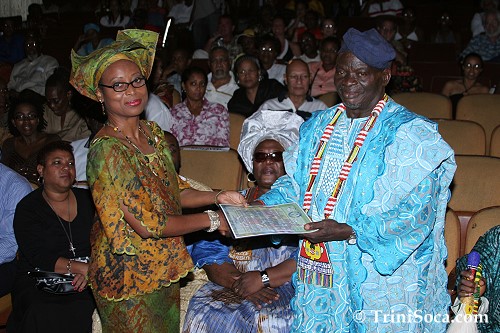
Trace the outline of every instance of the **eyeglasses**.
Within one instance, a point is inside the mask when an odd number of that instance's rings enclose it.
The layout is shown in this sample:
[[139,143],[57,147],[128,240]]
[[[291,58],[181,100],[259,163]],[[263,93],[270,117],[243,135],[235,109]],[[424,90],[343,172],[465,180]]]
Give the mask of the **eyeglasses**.
[[253,161],[260,163],[264,162],[268,160],[271,162],[282,162],[283,160],[283,152],[273,152],[269,153],[259,152],[255,152],[253,156]]
[[476,69],[480,69],[481,67],[481,65],[480,64],[476,64],[466,63],[468,64],[464,64],[464,67],[469,69],[471,68]]
[[33,120],[38,119],[38,114],[32,113],[26,115],[24,114],[16,114],[14,115],[14,119],[18,121],[23,121],[27,120],[29,121]]
[[331,29],[334,28],[334,25],[330,24],[327,24],[323,25],[323,28],[327,29]]
[[243,69],[237,72],[238,77],[239,76],[243,76],[251,74],[254,74],[259,71],[254,69],[249,69],[247,70]]
[[310,77],[309,75],[290,75],[286,77],[289,78],[287,79],[294,81],[308,81]]
[[273,52],[274,50],[273,48],[269,47],[261,47],[260,50],[262,52]]
[[97,85],[104,87],[113,89],[116,92],[121,92],[126,91],[129,87],[129,85],[132,85],[132,87],[137,88],[143,87],[146,83],[146,79],[143,77],[139,77],[128,83],[126,82],[117,82],[112,85],[105,85],[100,83]]

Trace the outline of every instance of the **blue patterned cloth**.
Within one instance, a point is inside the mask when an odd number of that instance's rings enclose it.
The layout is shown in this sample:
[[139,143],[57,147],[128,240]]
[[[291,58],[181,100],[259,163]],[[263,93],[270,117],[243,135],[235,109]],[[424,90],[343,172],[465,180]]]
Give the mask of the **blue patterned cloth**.
[[[333,285],[326,288],[300,279],[297,273],[292,278],[297,292],[292,302],[294,317],[292,332],[418,332],[437,333],[445,331],[447,314],[450,301],[446,286],[447,278],[444,263],[447,253],[443,235],[446,206],[450,196],[449,186],[456,168],[453,151],[438,133],[436,125],[389,99],[374,127],[369,133],[341,193],[331,218],[341,223],[348,223],[357,234],[357,245],[349,245],[344,241],[325,242],[325,246],[333,272]],[[293,201],[302,204],[307,184],[310,166],[322,133],[335,112],[335,106],[324,111],[315,113],[312,118],[301,126],[299,145],[286,151],[285,164],[288,175],[277,180],[272,190],[259,198],[267,205]],[[349,119],[344,112],[339,119],[326,149],[313,192],[312,204],[309,214],[314,222],[322,220],[324,208],[343,164],[360,129],[367,119]]]
[[[291,282],[274,289],[279,295],[279,299],[270,304],[263,305],[259,311],[252,302],[240,298],[230,290],[209,281],[195,293],[188,306],[183,332],[216,332],[249,333],[265,332],[272,333],[289,333],[292,322],[291,300],[294,295],[294,290]],[[292,236],[282,238],[280,244],[276,244],[275,240],[268,236],[235,240],[219,239],[210,241],[202,240],[193,244],[191,252],[193,260],[198,267],[213,264],[232,263],[240,272],[261,271],[295,257],[297,248],[297,238]]]

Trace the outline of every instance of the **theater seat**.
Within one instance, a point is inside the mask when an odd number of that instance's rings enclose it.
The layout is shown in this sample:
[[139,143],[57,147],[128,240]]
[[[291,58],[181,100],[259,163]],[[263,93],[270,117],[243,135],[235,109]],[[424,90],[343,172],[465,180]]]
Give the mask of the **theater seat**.
[[491,137],[490,148],[490,156],[496,157],[500,157],[500,125],[493,130]]
[[490,229],[500,224],[500,206],[496,206],[485,208],[475,213],[471,218],[468,225],[467,230],[465,242],[465,254],[468,254],[472,249],[478,239]]
[[246,118],[243,115],[234,113],[229,113],[230,134],[229,139],[230,144],[230,148],[237,150],[240,141],[241,131],[243,123]]
[[399,93],[391,97],[396,101],[396,102],[406,107],[412,111],[427,118],[442,119],[452,119],[452,107],[451,102],[447,97],[437,94],[426,92],[405,92],[403,93]]
[[461,234],[460,223],[458,217],[453,210],[449,209],[446,214],[444,236],[445,234],[445,240],[448,251],[448,257],[445,263],[447,274],[449,274],[455,268],[456,264],[456,260],[461,256],[460,249]]
[[181,147],[181,163],[180,174],[205,184],[213,189],[238,190],[242,187],[242,182],[243,166],[239,159],[238,153],[233,149],[225,149],[213,150],[214,147],[200,146]]
[[467,155],[485,155],[486,149],[486,141],[485,132],[481,125],[471,121],[461,120],[439,119],[434,121],[436,121],[438,125],[438,131],[447,143],[452,147],[456,154]]
[[458,103],[457,108],[456,119],[473,121],[480,124],[484,128],[486,136],[486,154],[490,155],[490,140],[494,129],[500,125],[500,95],[480,94],[475,95],[468,95],[463,97]]

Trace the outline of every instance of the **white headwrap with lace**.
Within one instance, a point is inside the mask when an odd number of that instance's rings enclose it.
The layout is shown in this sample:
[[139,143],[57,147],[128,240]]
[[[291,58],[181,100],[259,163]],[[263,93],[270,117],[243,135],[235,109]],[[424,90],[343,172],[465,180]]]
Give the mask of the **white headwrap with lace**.
[[299,129],[304,120],[296,114],[288,111],[280,111],[262,110],[255,113],[244,121],[240,138],[240,142],[238,148],[238,152],[242,159],[248,171],[253,173],[253,154],[255,149],[260,142],[269,139],[275,140],[281,144],[285,150],[294,143],[298,143],[299,137]]

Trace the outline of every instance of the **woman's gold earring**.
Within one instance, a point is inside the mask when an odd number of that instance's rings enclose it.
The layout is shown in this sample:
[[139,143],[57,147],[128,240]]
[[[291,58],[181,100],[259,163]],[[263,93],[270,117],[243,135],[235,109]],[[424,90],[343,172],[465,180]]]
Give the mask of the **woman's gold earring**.
[[255,177],[254,177],[253,173],[249,173],[248,172],[247,177],[248,182],[255,183],[256,181]]

